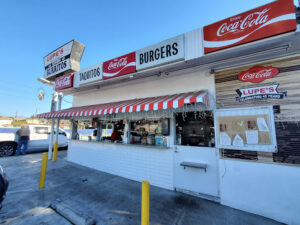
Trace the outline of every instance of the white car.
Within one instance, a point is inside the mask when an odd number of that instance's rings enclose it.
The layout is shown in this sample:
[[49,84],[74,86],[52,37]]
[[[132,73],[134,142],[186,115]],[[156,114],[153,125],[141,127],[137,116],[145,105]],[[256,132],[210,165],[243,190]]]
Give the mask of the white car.
[[[30,139],[28,143],[28,147],[27,152],[38,152],[48,150],[50,137],[51,128],[50,126],[38,125],[28,125],[30,130]],[[5,129],[1,129],[0,136],[0,156],[9,156],[14,155],[17,149],[18,136],[16,134],[17,129]],[[67,148],[68,146],[68,139],[67,134],[64,130],[60,129],[59,128],[58,143],[58,147],[61,148]],[[55,139],[55,134],[53,140],[54,143]]]

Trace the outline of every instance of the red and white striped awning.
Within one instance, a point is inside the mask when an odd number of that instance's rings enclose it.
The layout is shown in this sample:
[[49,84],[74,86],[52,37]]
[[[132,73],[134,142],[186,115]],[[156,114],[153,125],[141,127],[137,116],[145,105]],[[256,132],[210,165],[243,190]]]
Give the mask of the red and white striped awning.
[[121,113],[134,112],[138,112],[156,110],[160,110],[174,108],[182,107],[186,104],[197,103],[202,103],[209,108],[209,100],[207,91],[200,91],[196,92],[193,92],[162,96],[157,97],[153,97],[123,101],[103,104],[86,106],[79,107],[75,107],[59,111],[40,114],[36,116],[39,118],[51,118],[74,117],[78,117],[95,116],[100,115]]

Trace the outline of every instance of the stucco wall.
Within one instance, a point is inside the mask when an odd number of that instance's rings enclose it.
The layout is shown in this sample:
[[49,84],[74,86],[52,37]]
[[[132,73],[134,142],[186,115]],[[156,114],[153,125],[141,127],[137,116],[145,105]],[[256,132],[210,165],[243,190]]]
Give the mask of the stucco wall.
[[278,221],[289,224],[300,224],[300,167],[275,164],[271,164],[250,162],[245,162],[234,160],[219,160],[220,176],[221,203],[228,206],[256,214],[271,218]]
[[127,100],[138,98],[151,97],[187,92],[191,91],[208,90],[211,98],[211,105],[213,105],[215,93],[214,76],[207,71],[195,71],[197,72],[183,73],[179,74],[170,76],[162,75],[160,77],[156,76],[152,77],[112,86],[110,86],[99,89],[90,90],[89,92],[81,93],[74,93],[73,107],[88,105],[97,104]]
[[173,155],[171,149],[158,149],[139,146],[116,144],[93,143],[89,142],[71,141],[68,151],[68,160],[75,163],[105,172],[123,177],[137,181],[141,181],[146,180],[150,181],[151,185],[162,187],[168,189],[173,189]]

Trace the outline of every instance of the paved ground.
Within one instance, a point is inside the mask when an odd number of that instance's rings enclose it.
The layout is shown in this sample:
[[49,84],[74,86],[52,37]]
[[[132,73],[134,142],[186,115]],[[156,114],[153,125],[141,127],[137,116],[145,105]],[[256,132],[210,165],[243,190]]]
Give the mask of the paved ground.
[[[94,218],[98,224],[121,225],[129,225],[140,224],[140,207],[141,185],[140,183],[83,167],[66,161],[66,151],[60,151],[58,160],[55,164],[49,160],[46,179],[46,188],[42,190],[38,190],[39,175],[40,171],[42,154],[31,154],[24,156],[17,156],[4,158],[0,158],[0,162],[10,179],[10,184],[6,198],[3,203],[3,207],[0,213],[0,224],[29,224],[33,225],[38,224],[49,224],[64,225],[70,223],[54,211],[48,207],[50,203],[56,200],[60,200],[63,204],[67,205],[75,211],[87,216]],[[150,200],[151,204],[150,219],[150,224],[155,225],[175,225],[218,224],[226,225],[243,224],[260,225],[264,224],[269,225],[280,224],[272,220],[252,214],[237,210],[209,201],[183,194],[151,186],[150,191]]]

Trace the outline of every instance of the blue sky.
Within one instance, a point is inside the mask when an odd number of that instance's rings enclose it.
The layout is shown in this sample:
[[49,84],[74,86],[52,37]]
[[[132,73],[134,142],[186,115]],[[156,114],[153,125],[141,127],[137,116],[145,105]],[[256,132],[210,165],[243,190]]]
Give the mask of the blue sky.
[[[114,1],[105,0],[99,1],[95,0],[77,1],[58,0],[46,1],[31,0],[23,1],[10,0],[0,2],[0,25],[1,29],[0,42],[0,60],[1,64],[0,77],[0,116],[14,116],[18,110],[18,116],[30,116],[36,113],[49,112],[53,90],[37,81],[37,77],[43,77],[44,68],[43,57],[56,48],[73,39],[78,40],[86,46],[81,63],[81,69],[95,64],[147,46],[152,44],[237,14],[270,2],[270,0],[253,0],[249,1],[233,0],[213,0],[209,1],[199,0],[164,0],[138,1],[140,0]],[[65,96],[62,107],[67,108],[71,107],[72,96]],[[37,96],[40,88],[44,88],[46,95],[43,101],[38,100]],[[294,0],[296,6],[298,1]]]

